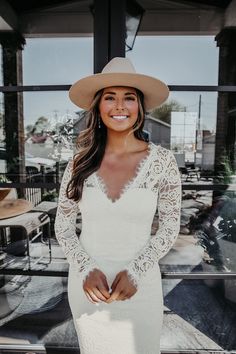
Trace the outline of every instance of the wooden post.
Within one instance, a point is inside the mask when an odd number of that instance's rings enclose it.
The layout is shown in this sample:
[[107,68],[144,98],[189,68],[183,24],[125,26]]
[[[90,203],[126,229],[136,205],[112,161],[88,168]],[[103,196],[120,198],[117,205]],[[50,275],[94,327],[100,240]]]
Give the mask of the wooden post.
[[94,5],[93,9],[94,15],[94,73],[98,73],[102,71],[103,67],[113,58],[118,56],[121,57],[125,57],[125,45],[126,27],[125,20],[126,4],[126,0],[94,0]]
[[[236,118],[235,110],[236,110],[236,92],[218,92],[217,119],[215,153],[215,172],[216,176],[222,175],[222,176],[226,175],[226,166],[221,162],[228,159],[231,168],[234,168],[235,164],[235,140]],[[216,36],[217,46],[219,46],[219,85],[236,85],[236,49],[235,45],[236,41],[236,27],[231,27],[229,28],[225,28]],[[229,112],[235,112],[232,114]]]
[[[7,158],[7,177],[14,182],[25,182],[25,163],[24,132],[23,109],[23,94],[20,92],[5,92],[4,95],[5,123],[5,127]],[[0,33],[0,42],[2,46],[3,79],[4,86],[9,86],[22,85],[22,51],[25,40],[20,34],[13,32],[7,33]],[[23,189],[18,189],[18,197],[23,197],[24,193]]]

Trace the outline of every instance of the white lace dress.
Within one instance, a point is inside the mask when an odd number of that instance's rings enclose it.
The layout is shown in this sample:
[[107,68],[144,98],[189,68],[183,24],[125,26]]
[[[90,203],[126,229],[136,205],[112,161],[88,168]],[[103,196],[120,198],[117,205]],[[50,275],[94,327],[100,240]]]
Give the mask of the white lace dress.
[[[172,152],[151,142],[148,145],[148,154],[142,159],[137,167],[135,177],[124,186],[118,199],[113,200],[109,197],[104,183],[95,171],[85,180],[81,202],[77,203],[67,198],[65,194],[65,190],[71,175],[72,161],[69,162],[64,173],[61,186],[55,226],[56,236],[70,264],[68,282],[68,297],[79,342],[81,354],[160,354],[160,339],[163,317],[163,299],[161,277],[158,260],[167,254],[178,236],[180,220],[181,194],[181,183],[178,168]],[[93,268],[97,268],[105,273],[110,287],[117,273],[125,269],[138,289],[134,296],[124,301],[117,301],[107,304],[103,302],[96,304],[89,302],[82,288],[83,280]],[[78,239],[75,230],[76,216],[80,208],[82,218],[82,231]],[[159,216],[159,228],[155,235],[151,235],[151,227],[157,207]]]

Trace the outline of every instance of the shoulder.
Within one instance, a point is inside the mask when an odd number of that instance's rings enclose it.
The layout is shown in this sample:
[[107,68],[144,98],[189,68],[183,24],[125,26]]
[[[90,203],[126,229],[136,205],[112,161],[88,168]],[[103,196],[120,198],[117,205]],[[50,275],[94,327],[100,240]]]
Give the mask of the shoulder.
[[166,148],[165,148],[159,144],[150,143],[152,144],[152,145],[154,161],[156,160],[163,161],[164,164],[168,163],[168,161],[174,157],[172,151]]
[[154,172],[160,177],[166,176],[167,175],[172,176],[176,176],[179,178],[180,174],[177,162],[173,152],[170,150],[159,145],[153,144],[153,150],[152,164]]
[[73,168],[73,160],[71,157],[67,162],[65,166],[64,165],[64,170],[63,172],[64,178],[70,178],[68,177],[72,174]]

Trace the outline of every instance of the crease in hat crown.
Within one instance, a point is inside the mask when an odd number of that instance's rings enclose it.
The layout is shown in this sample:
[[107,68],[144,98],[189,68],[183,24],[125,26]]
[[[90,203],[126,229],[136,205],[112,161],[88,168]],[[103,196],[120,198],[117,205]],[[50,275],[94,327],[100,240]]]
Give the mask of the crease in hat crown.
[[117,57],[115,58],[114,58],[103,68],[102,73],[136,73],[134,66],[128,58]]
[[109,62],[105,66],[101,72],[82,78],[74,83],[69,90],[69,96],[72,102],[81,108],[87,110],[89,110],[96,93],[100,90],[106,87],[119,86],[133,87],[140,90],[144,95],[145,110],[149,111],[154,108],[161,105],[168,97],[169,93],[169,88],[164,82],[154,77],[138,73],[135,69],[129,58],[115,57]]

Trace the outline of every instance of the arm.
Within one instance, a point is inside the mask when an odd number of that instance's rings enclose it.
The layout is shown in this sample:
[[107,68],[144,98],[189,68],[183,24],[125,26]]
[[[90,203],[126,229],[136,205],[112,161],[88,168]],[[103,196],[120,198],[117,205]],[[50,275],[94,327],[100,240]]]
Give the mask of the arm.
[[175,242],[179,232],[180,224],[181,198],[181,180],[177,164],[174,155],[169,151],[169,158],[165,166],[166,167],[162,175],[159,183],[158,204],[159,226],[158,230],[155,235],[151,236],[148,242],[134,259],[127,265],[126,269],[130,278],[135,286],[138,287],[139,282],[149,269],[153,268],[156,262],[167,254]]
[[98,268],[94,260],[90,258],[90,257],[84,249],[76,233],[76,220],[77,214],[79,210],[78,202],[68,199],[66,195],[66,191],[67,185],[71,177],[73,162],[71,159],[68,163],[63,176],[60,189],[59,196],[58,206],[57,211],[55,222],[55,231],[56,237],[59,243],[62,248],[67,259],[69,263],[75,267],[80,274],[84,280],[90,271],[96,268]]

